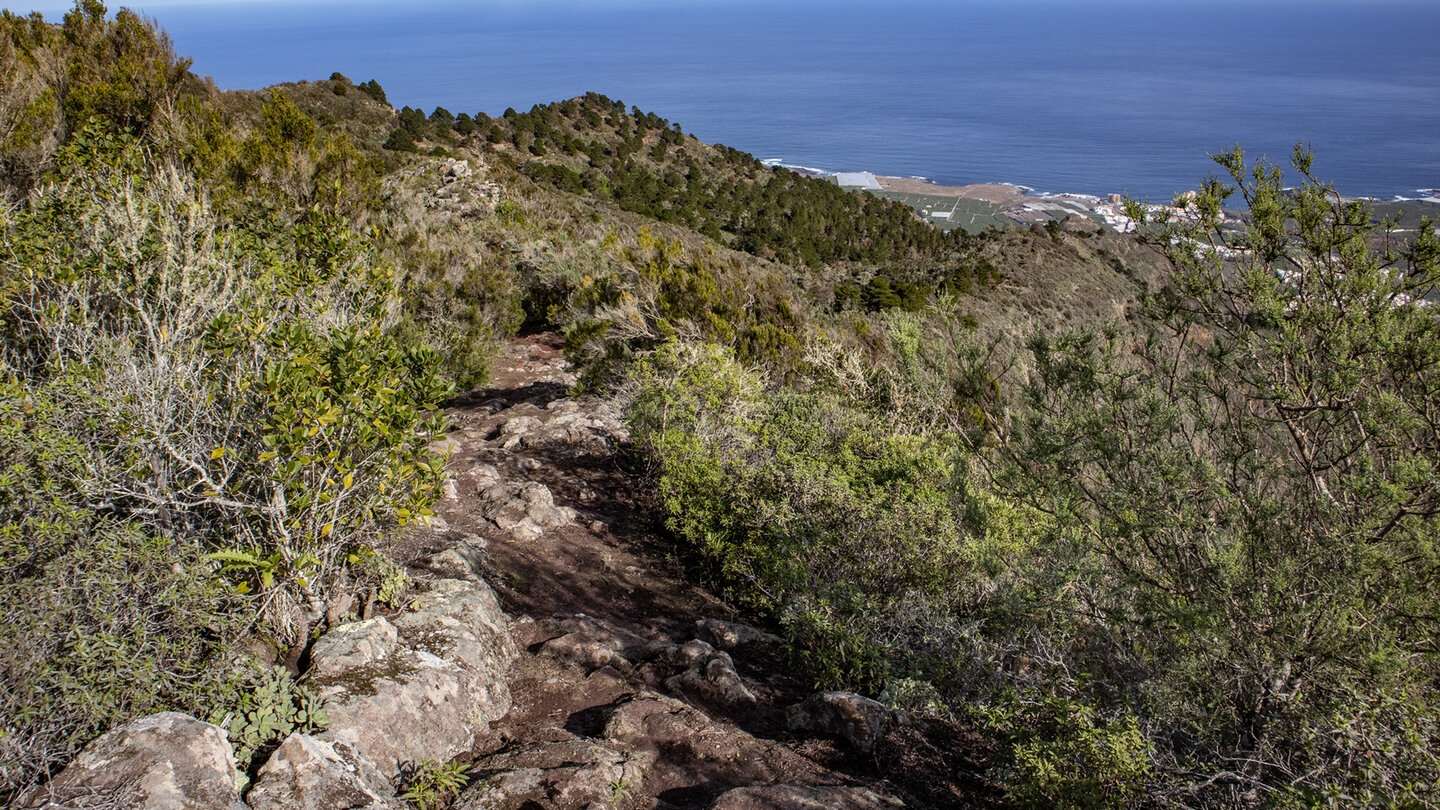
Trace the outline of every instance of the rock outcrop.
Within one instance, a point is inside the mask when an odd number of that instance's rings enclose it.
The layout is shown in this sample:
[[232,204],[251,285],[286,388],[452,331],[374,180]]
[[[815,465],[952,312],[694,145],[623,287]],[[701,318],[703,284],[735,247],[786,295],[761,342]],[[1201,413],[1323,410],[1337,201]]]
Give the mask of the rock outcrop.
[[482,582],[448,579],[435,581],[392,621],[381,618],[339,627],[322,637],[312,649],[309,682],[317,688],[332,722],[321,738],[346,743],[375,763],[387,777],[394,778],[405,763],[449,760],[467,752],[512,705],[506,674],[518,651],[509,634],[509,623],[490,588]]
[[406,804],[395,797],[391,784],[372,761],[344,741],[327,741],[305,734],[293,734],[284,741],[259,771],[254,786],[245,797],[252,810],[406,810]]
[[899,720],[898,716],[877,701],[846,692],[831,691],[818,693],[791,707],[787,713],[787,724],[792,731],[822,733],[839,737],[857,750],[868,753],[873,751],[886,730]]
[[31,795],[22,805],[49,810],[90,807],[123,807],[129,810],[245,810],[240,797],[245,778],[235,768],[232,748],[223,729],[176,712],[166,712],[131,721],[115,728],[90,743],[55,779]]

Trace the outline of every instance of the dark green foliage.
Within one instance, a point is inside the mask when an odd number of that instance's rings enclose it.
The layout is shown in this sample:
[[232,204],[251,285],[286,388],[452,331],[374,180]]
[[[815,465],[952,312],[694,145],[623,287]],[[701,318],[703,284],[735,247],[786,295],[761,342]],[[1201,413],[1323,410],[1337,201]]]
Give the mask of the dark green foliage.
[[376,101],[388,105],[388,101],[385,92],[379,83],[376,80],[372,79],[357,86],[357,88]]
[[[612,100],[594,93],[559,104],[544,106],[523,114],[509,111],[503,120],[506,137],[533,156],[552,159],[522,164],[529,176],[573,191],[570,175],[594,173],[621,208],[668,222],[683,224],[755,255],[813,267],[844,262],[937,264],[963,246],[963,235],[946,234],[918,220],[907,206],[844,191],[830,182],[781,169],[760,168],[752,156],[724,147],[704,147],[655,114],[633,110],[627,115]],[[567,161],[554,157],[556,152],[584,159]]]
[[623,249],[608,272],[591,271],[579,279],[570,279],[565,327],[567,357],[581,372],[582,385],[595,388],[614,382],[633,358],[678,335],[691,335],[734,347],[744,361],[763,364],[783,374],[795,368],[803,351],[804,319],[787,301],[793,290],[774,277],[748,278],[704,255],[687,255],[680,243],[655,239],[648,230],[642,230],[636,250]]
[[407,130],[403,128],[395,128],[381,146],[389,150],[405,152],[417,152],[417,146],[413,135]]
[[141,138],[159,121],[166,100],[174,96],[190,62],[177,58],[167,36],[150,22],[128,10],[122,10],[112,19],[106,19],[106,8],[96,0],[80,0],[74,9],[66,14],[61,28],[70,53],[65,93],[61,101],[67,129],[74,129],[95,117],[103,119],[107,125]]
[[438,132],[443,130],[452,128],[456,122],[455,116],[443,107],[436,107],[427,120],[430,125]]

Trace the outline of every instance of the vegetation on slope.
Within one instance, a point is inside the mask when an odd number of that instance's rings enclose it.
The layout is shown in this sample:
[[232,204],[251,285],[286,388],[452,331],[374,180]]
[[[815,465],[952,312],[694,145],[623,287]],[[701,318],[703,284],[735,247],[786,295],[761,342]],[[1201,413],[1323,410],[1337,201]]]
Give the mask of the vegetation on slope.
[[[560,330],[586,389],[623,397],[662,517],[736,601],[777,620],[816,683],[862,689],[896,705],[977,723],[1003,744],[998,773],[1015,803],[1034,807],[1428,805],[1437,803],[1435,621],[1426,587],[1435,578],[1436,322],[1427,306],[1438,251],[1428,224],[1378,248],[1370,215],[1315,183],[1302,153],[1303,191],[1283,194],[1278,172],[1222,158],[1254,215],[1246,234],[1222,234],[1213,218],[1225,188],[1209,185],[1188,222],[1158,224],[1140,240],[1085,228],[943,235],[900,207],[698,142],[667,121],[594,94],[499,117],[391,109],[378,83],[331,79],[227,94],[191,76],[153,23],[82,0],[60,26],[6,14],[0,44],[4,256],[0,263],[0,671],[10,688],[0,700],[0,799],[44,778],[116,720],[168,707],[217,718],[237,707],[318,722],[301,690],[238,652],[247,637],[287,648],[348,597],[399,600],[406,583],[382,552],[388,532],[427,514],[441,470],[424,446],[441,428],[434,406],[452,391],[484,384],[496,344],[525,326]],[[240,725],[230,731],[258,765],[269,739]],[[441,182],[441,159],[466,158],[478,176]]]
[[1436,621],[1428,586],[1437,572],[1435,469],[1440,457],[1437,320],[1423,299],[1433,291],[1440,244],[1427,224],[1416,241],[1373,251],[1371,213],[1313,181],[1304,152],[1295,157],[1306,186],[1287,195],[1278,172],[1236,153],[1220,156],[1256,217],[1245,235],[1222,234],[1216,213],[1231,190],[1211,182],[1192,221],[1157,224],[1148,238],[1168,252],[1174,275],[1128,322],[1034,336],[1009,360],[938,313],[889,319],[896,363],[882,369],[831,360],[801,388],[762,397],[764,383],[723,351],[674,345],[638,365],[631,408],[637,443],[655,461],[660,499],[675,531],[702,551],[739,597],[775,612],[818,682],[880,691],[904,706],[970,717],[1009,743],[1002,773],[1011,799],[1030,806],[1116,807],[1155,802],[1199,806],[1433,806],[1440,794],[1436,741]]

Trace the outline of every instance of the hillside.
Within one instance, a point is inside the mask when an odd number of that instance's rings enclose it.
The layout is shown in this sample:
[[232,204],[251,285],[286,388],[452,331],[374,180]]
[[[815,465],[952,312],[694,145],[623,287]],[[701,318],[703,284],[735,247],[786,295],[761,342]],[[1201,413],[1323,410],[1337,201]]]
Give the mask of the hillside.
[[[1217,158],[1233,189],[1212,180],[1167,222],[1136,206],[1137,234],[1117,234],[1082,219],[972,234],[934,229],[906,207],[700,142],[670,122],[595,93],[492,116],[394,107],[379,83],[337,75],[250,92],[223,91],[192,75],[154,23],[86,0],[56,26],[7,14],[0,21],[0,185],[0,607],[0,800],[26,806],[161,806],[166,790],[208,807],[529,807],[833,807],[1434,806],[1440,793],[1435,580],[1440,327],[1431,308],[1440,247],[1429,221],[1386,243],[1370,208],[1316,182],[1303,148],[1292,160],[1300,185],[1238,151]],[[1219,214],[1235,192],[1249,213],[1241,230]]]

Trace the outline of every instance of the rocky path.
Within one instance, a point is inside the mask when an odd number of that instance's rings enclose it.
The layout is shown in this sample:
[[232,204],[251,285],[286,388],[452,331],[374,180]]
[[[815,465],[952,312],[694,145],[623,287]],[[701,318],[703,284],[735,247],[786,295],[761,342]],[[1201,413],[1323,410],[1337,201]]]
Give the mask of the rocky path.
[[714,595],[686,581],[673,549],[653,528],[637,500],[636,477],[622,466],[628,436],[614,407],[599,400],[570,400],[565,391],[573,383],[553,334],[518,338],[499,362],[495,388],[472,393],[448,409],[452,430],[445,441],[455,478],[439,511],[448,527],[434,542],[463,542],[515,621],[513,634],[522,649],[509,682],[515,706],[475,754],[472,785],[459,807],[823,807],[980,806],[989,803],[975,764],[959,754],[975,743],[953,729],[914,724],[861,697],[840,694],[812,695],[806,683],[788,675],[779,638],[744,624]]
[[[331,605],[319,634],[294,664],[294,674],[325,708],[321,729],[290,725],[292,707],[252,717],[278,745],[252,775],[239,773],[226,730],[172,711],[125,723],[92,742],[61,774],[20,804],[46,810],[138,808],[145,810],[441,810],[641,809],[796,810],[998,806],[995,790],[982,778],[984,749],[976,735],[937,720],[905,717],[855,694],[814,692],[788,671],[780,638],[743,623],[715,596],[687,581],[677,560],[682,554],[648,523],[636,476],[625,468],[627,437],[619,414],[605,401],[568,398],[570,383],[554,335],[516,339],[501,360],[496,386],[450,403],[451,431],[435,445],[449,453],[450,473],[437,521],[405,536],[397,552],[417,583],[396,609]],[[463,791],[441,790],[444,773],[467,775]]]

